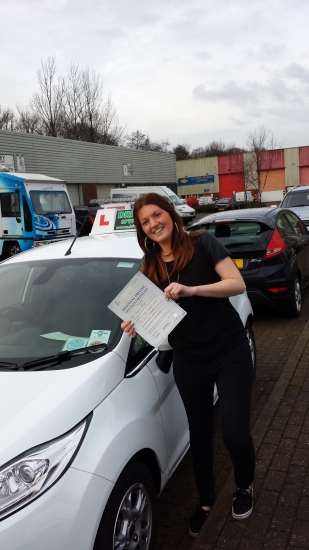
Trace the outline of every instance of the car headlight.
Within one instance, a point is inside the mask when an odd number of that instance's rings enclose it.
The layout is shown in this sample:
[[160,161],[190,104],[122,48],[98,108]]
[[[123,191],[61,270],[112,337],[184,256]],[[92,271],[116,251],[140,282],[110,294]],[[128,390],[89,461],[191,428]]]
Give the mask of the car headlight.
[[91,417],[89,416],[71,431],[49,442],[31,449],[11,461],[0,468],[0,520],[16,511],[26,505],[39,496],[54,484],[70,465],[76,454],[87,430]]

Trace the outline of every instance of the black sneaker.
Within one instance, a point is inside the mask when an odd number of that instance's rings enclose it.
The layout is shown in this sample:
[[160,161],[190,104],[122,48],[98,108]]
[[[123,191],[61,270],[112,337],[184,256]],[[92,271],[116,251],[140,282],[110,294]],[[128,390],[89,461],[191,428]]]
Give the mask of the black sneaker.
[[232,514],[233,518],[241,520],[246,518],[252,513],[253,509],[253,488],[252,483],[248,488],[243,490],[238,488],[236,492],[233,497]]
[[189,534],[193,537],[197,537],[198,534],[207,517],[208,517],[209,511],[204,510],[200,505],[198,505],[195,511],[192,515],[190,519],[189,528]]

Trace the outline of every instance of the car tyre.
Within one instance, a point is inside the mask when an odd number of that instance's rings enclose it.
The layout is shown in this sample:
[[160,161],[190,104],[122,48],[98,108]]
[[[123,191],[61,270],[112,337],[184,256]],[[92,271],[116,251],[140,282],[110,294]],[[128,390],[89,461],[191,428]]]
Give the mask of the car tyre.
[[5,258],[9,258],[16,255],[21,252],[21,251],[20,247],[18,243],[11,242],[6,245],[5,250],[4,256]]
[[291,297],[287,305],[286,312],[288,316],[296,318],[299,317],[301,311],[302,301],[301,290],[301,286],[299,277],[296,273],[293,280],[292,288]]
[[254,380],[256,372],[256,347],[254,334],[252,326],[250,322],[247,322],[245,328],[251,354],[253,367],[252,374],[252,380]]
[[142,462],[133,459],[126,467],[121,474],[109,498],[99,526],[94,547],[94,550],[113,550],[125,548],[140,550],[153,550],[155,545],[157,521],[157,493],[154,480],[148,468]]

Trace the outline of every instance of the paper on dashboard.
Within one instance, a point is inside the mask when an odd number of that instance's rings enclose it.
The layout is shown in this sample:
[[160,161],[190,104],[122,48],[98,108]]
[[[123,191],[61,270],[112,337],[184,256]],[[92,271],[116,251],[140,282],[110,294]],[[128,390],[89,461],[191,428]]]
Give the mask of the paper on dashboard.
[[136,332],[152,346],[158,347],[167,337],[186,314],[184,310],[172,300],[167,300],[163,292],[139,271],[107,307],[124,321],[133,321]]

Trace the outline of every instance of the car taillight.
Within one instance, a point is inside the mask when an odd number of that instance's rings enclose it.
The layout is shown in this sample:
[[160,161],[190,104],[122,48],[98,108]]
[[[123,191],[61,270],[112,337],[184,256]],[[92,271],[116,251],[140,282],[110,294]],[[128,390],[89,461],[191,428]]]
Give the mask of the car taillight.
[[90,217],[89,215],[88,220],[92,225],[94,222],[94,218],[91,216]]
[[285,244],[278,230],[274,229],[273,233],[267,247],[265,258],[268,258],[273,257],[281,253],[285,250]]
[[279,293],[287,291],[287,287],[285,285],[284,287],[280,287],[268,288],[269,291],[273,293]]

